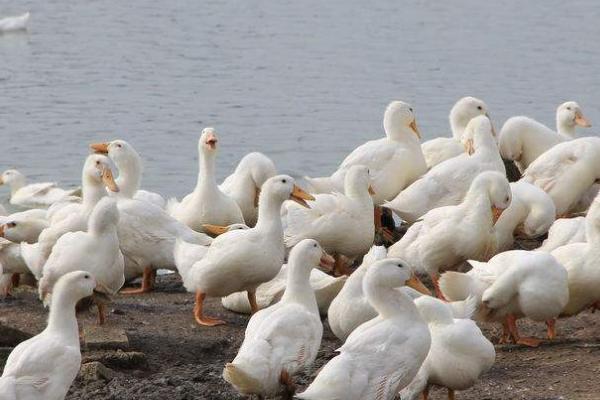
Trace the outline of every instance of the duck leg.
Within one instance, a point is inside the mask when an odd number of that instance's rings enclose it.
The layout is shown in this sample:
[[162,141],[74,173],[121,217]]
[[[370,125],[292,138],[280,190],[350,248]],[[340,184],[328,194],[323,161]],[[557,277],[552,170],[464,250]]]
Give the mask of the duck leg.
[[18,273],[13,273],[11,277],[11,281],[13,289],[14,288],[19,287],[20,283],[20,274]]
[[384,211],[383,211],[382,207],[376,206],[374,208],[374,220],[375,232],[380,232],[384,240],[390,243],[394,243],[394,236],[392,231],[383,224]]
[[194,316],[196,321],[199,325],[206,326],[212,326],[223,325],[227,323],[225,321],[216,319],[209,317],[203,315],[203,303],[206,297],[206,294],[198,291],[196,293],[195,299]]
[[439,286],[439,274],[435,274],[430,276],[433,283],[435,291],[436,297],[441,300],[447,302],[447,300],[441,290]]
[[455,391],[451,389],[448,388],[448,400],[455,400]]
[[256,298],[256,291],[254,288],[253,290],[249,290],[247,291],[247,295],[251,310],[251,314],[255,314],[259,309]]
[[143,272],[141,288],[133,288],[121,290],[120,293],[128,295],[135,294],[140,294],[147,293],[153,290],[154,288],[156,275],[156,271],[150,267],[146,267]]
[[422,393],[422,397],[421,395],[422,400],[428,400],[429,394],[429,385],[426,385]]
[[97,321],[97,325],[103,325],[106,321],[106,306],[103,302],[97,301],[96,304],[98,312]]
[[292,378],[289,373],[285,370],[282,370],[280,376],[280,383],[285,386],[284,387],[284,393],[283,398],[291,400],[293,398],[297,388]]
[[334,257],[335,262],[334,263],[334,269],[333,267],[334,276],[340,276],[345,275],[350,276],[351,272],[344,261],[341,255],[335,254]]
[[546,321],[547,329],[547,338],[550,340],[554,340],[556,337],[556,319],[553,319]]
[[502,334],[499,341],[499,344],[508,344],[510,339],[510,331],[508,325],[506,321],[503,321],[502,324],[503,329]]
[[513,340],[516,344],[520,344],[531,347],[538,347],[542,340],[536,338],[528,337],[521,337],[518,332],[518,328],[516,322],[516,317],[511,314],[506,317],[507,324],[509,328],[510,334]]

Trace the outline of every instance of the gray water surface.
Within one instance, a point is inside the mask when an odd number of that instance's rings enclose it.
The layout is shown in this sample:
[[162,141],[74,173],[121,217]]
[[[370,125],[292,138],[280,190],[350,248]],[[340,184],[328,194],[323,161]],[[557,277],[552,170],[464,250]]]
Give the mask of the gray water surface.
[[449,134],[447,115],[452,104],[465,94],[480,97],[488,103],[497,129],[508,116],[526,114],[554,127],[554,111],[559,102],[577,100],[592,123],[600,124],[599,78],[600,3],[594,0],[495,1],[371,1],[349,0],[311,1],[116,1],[0,0],[0,16],[32,12],[29,33],[0,35],[0,169],[16,167],[37,180],[76,184],[80,181],[80,170],[90,142],[119,138],[126,139],[136,147],[145,160],[144,187],[178,197],[192,190],[197,174],[197,137],[204,126],[215,126],[220,135],[219,177],[227,175],[246,152],[259,150],[272,157],[281,171],[298,175],[329,174],[347,153],[364,141],[382,136],[381,116],[388,101],[399,98],[415,105],[418,123],[425,138]]

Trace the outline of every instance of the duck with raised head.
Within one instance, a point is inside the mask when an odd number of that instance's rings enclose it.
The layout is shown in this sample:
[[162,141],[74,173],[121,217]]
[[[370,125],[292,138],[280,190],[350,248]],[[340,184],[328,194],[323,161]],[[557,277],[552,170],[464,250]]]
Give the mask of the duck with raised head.
[[326,251],[334,256],[336,260],[335,274],[339,275],[350,274],[341,257],[351,260],[362,256],[368,252],[373,243],[375,231],[373,216],[374,209],[372,197],[374,193],[371,184],[368,167],[360,165],[354,165],[348,169],[345,179],[344,193],[320,194],[315,195],[315,200],[309,202],[310,209],[293,202],[286,202],[283,207],[282,216],[285,228],[284,233],[286,246],[292,247],[305,238],[311,238],[317,240]]
[[92,295],[96,286],[96,282],[89,272],[77,271],[65,275],[57,282],[51,304],[47,327],[39,334],[19,344],[11,353],[6,362],[0,382],[0,391],[3,400],[63,400],[80,369],[81,361],[79,330],[75,310],[76,304],[82,299]]
[[[119,219],[119,213],[115,200],[107,197],[98,202],[89,218],[87,231],[69,232],[60,237],[54,246],[50,255],[44,266],[42,277],[39,281],[40,300],[46,301],[47,296],[52,293],[55,282],[62,276],[70,272],[78,270],[84,270],[92,274],[96,279],[99,287],[98,291],[107,296],[115,295],[121,288],[125,282],[124,269],[124,259],[119,247],[119,239],[117,233],[117,226]],[[97,301],[98,311],[98,324],[104,324],[106,316],[105,304],[101,301]]]
[[285,175],[279,175],[266,180],[259,198],[259,209],[258,222],[254,228],[229,231],[215,238],[202,259],[194,264],[188,273],[182,276],[184,285],[187,290],[196,294],[196,304],[193,313],[198,324],[210,326],[224,324],[224,321],[204,316],[203,305],[205,297],[223,297],[235,292],[247,291],[249,302],[253,313],[258,311],[255,292],[258,286],[273,279],[278,273],[284,260],[285,252],[283,237],[283,229],[280,213],[283,202],[290,199],[309,207],[305,200],[314,200],[314,198],[295,185],[294,179]]
[[223,193],[236,201],[243,215],[244,220],[247,226],[252,227],[256,224],[258,212],[258,201],[261,188],[265,181],[278,174],[275,165],[271,159],[265,155],[259,152],[253,152],[244,156],[240,161],[234,172],[225,179],[218,187]]
[[181,222],[198,232],[203,232],[203,224],[209,224],[225,226],[237,223],[244,223],[244,217],[236,201],[221,191],[216,181],[215,163],[218,147],[218,138],[214,128],[205,128],[200,136],[198,144],[199,162],[199,172],[196,186],[192,192],[186,196],[179,202],[175,199],[170,199],[167,208],[168,213]]
[[481,100],[474,97],[468,96],[460,99],[455,103],[450,112],[449,118],[452,137],[440,137],[424,142],[421,146],[428,170],[446,160],[456,157],[464,153],[465,151],[462,141],[463,134],[470,120],[480,115],[484,115],[489,117],[487,105]]
[[383,205],[391,209],[407,222],[412,223],[434,208],[458,204],[462,201],[472,182],[479,174],[485,171],[496,171],[505,175],[505,168],[499,153],[493,134],[491,122],[486,116],[479,116],[472,119],[467,125],[463,138],[467,151],[459,156],[440,163],[390,201]]
[[503,158],[514,161],[522,173],[542,154],[555,145],[575,138],[577,126],[589,128],[591,123],[584,117],[579,105],[573,101],[568,101],[558,106],[556,113],[556,132],[532,118],[524,116],[518,116],[510,118],[504,123],[499,135],[499,147]]
[[488,260],[497,246],[494,226],[501,214],[510,204],[512,197],[509,184],[505,176],[495,171],[487,171],[478,175],[473,181],[464,199],[459,205],[435,208],[424,215],[422,219],[411,226],[401,240],[389,248],[389,255],[393,257],[403,257],[420,272],[428,274],[434,283],[437,295],[442,297],[437,283],[440,271],[455,269],[467,259]]
[[126,198],[147,201],[159,207],[164,208],[166,204],[165,200],[160,194],[140,189],[143,170],[142,160],[139,154],[131,144],[124,140],[117,139],[109,142],[101,143],[95,143],[90,145],[91,150],[98,154],[105,154],[114,162],[119,172],[118,176],[115,181],[120,189],[120,191],[111,195]]
[[414,379],[430,349],[431,338],[427,324],[422,318],[411,297],[397,289],[406,285],[418,287],[412,268],[403,259],[390,258],[378,261],[368,270],[364,278],[363,287],[367,300],[377,312],[377,316],[355,329],[338,350],[339,354],[329,361],[320,371],[308,388],[297,396],[301,399],[312,400],[355,400],[372,399],[391,400]]
[[333,266],[333,259],[324,251],[316,240],[304,239],[293,248],[289,256],[289,270],[285,292],[279,302],[254,314],[248,323],[243,342],[234,360],[226,364],[223,374],[224,379],[231,384],[243,395],[275,396],[282,392],[290,398],[295,392],[294,376],[298,371],[310,367],[316,358],[320,347],[323,330],[315,295],[310,283],[311,270],[319,266],[326,268]]
[[48,183],[39,183],[27,184],[27,179],[22,173],[15,169],[10,169],[3,172],[0,176],[0,185],[8,185],[10,189],[10,204],[20,207],[29,208],[46,208],[57,202],[61,201],[80,194],[80,189],[66,190],[59,188],[56,183],[46,182]]
[[33,244],[21,243],[21,253],[28,267],[37,279],[41,278],[43,266],[51,252],[53,246],[62,235],[68,232],[86,231],[89,217],[97,203],[107,194],[107,189],[116,193],[119,189],[113,178],[112,163],[105,155],[93,154],[87,157],[82,170],[82,203],[69,203],[48,212],[48,218],[50,222],[50,226],[41,232],[37,243]]

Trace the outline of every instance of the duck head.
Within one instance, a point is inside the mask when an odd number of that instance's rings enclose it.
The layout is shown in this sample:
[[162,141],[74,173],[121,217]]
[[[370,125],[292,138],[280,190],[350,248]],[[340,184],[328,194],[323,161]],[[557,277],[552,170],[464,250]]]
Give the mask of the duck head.
[[388,138],[395,140],[398,140],[404,137],[414,135],[419,139],[421,138],[417,125],[414,110],[410,104],[400,101],[392,101],[385,110],[383,123],[385,132]]

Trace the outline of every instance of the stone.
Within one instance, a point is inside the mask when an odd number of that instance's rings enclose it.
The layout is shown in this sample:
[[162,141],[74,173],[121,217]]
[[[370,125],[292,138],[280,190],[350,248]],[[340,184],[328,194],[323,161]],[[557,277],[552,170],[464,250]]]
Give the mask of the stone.
[[14,347],[23,341],[28,339],[32,337],[32,335],[28,333],[9,327],[0,323],[0,347]]
[[122,369],[146,369],[148,366],[148,362],[144,353],[140,352],[127,352],[120,350],[108,352],[105,351],[86,355],[83,358],[83,363],[98,361],[111,368]]
[[83,340],[86,350],[118,350],[116,349],[126,350],[129,348],[129,341],[126,333],[123,329],[115,327],[109,327],[104,325],[100,326],[94,325],[89,325],[83,328]]
[[81,365],[79,374],[79,378],[83,381],[89,382],[94,381],[98,381],[102,380],[107,382],[111,380],[115,377],[115,372],[105,366],[102,363],[95,361],[87,363]]

